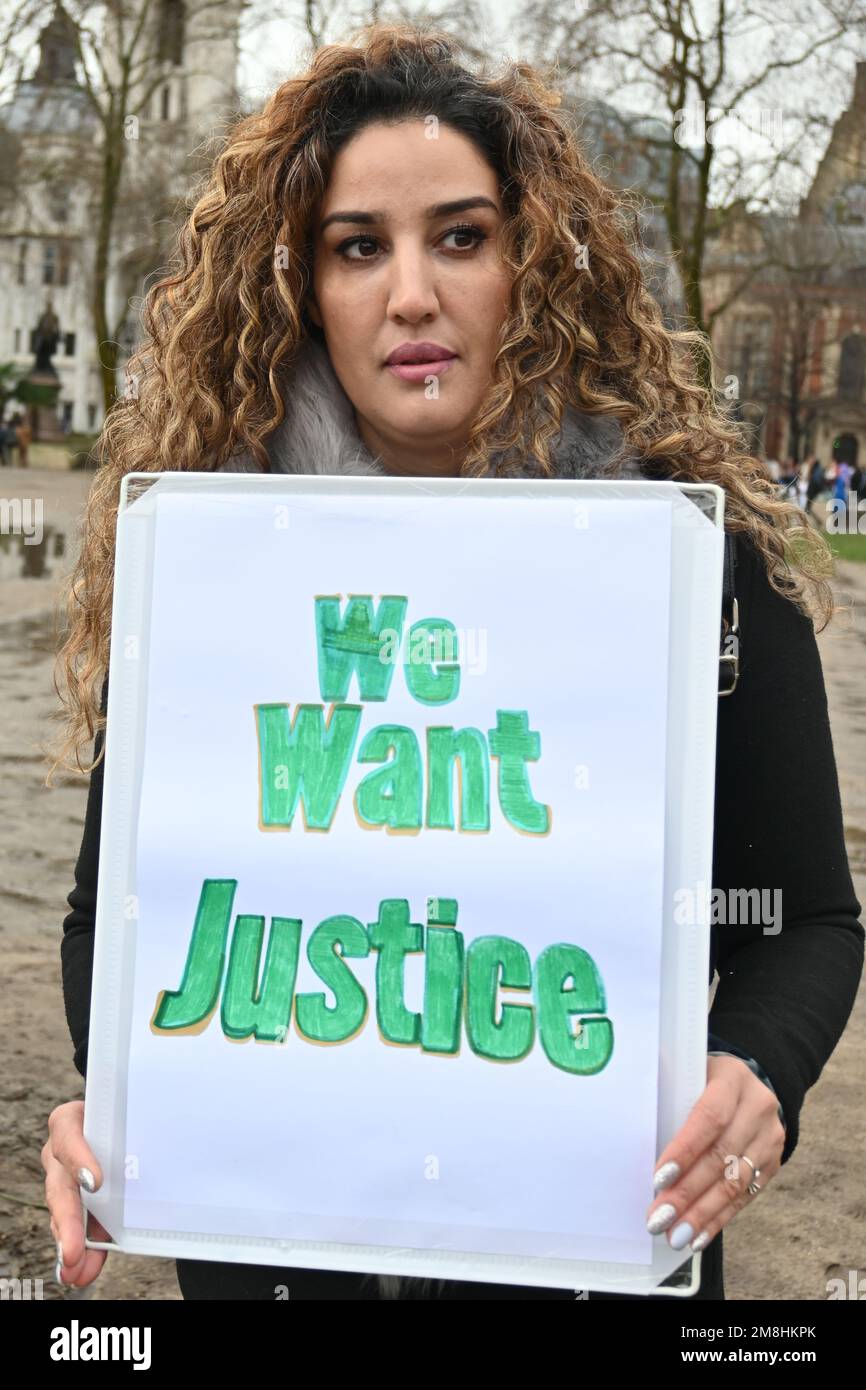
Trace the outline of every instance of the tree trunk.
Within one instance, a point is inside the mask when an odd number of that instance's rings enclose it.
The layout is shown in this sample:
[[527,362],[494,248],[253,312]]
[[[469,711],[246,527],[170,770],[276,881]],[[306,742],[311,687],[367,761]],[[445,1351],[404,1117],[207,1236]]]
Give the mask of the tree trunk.
[[112,108],[105,124],[105,141],[102,160],[103,170],[100,189],[100,203],[98,211],[98,231],[95,250],[92,313],[99,357],[104,409],[107,415],[116,400],[116,373],[120,345],[111,337],[108,300],[111,244],[119,198],[120,185],[125,151],[123,124],[118,122]]

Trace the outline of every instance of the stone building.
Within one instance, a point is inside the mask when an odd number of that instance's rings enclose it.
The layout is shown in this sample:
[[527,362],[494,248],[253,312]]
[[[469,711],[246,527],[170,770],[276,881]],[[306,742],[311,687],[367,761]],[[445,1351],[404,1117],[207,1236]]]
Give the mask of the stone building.
[[57,0],[39,35],[35,70],[17,84],[10,101],[0,107],[0,361],[26,372],[33,362],[35,327],[47,306],[60,318],[60,342],[53,363],[60,380],[57,412],[64,430],[89,433],[101,427],[104,395],[93,310],[96,253],[105,188],[109,92],[124,64],[132,77],[118,144],[123,142],[120,196],[109,239],[107,307],[123,357],[139,336],[138,307],[147,277],[164,265],[179,206],[199,170],[207,140],[235,112],[238,23],[242,0],[152,0],[140,33],[127,23],[120,39],[107,7],[102,30],[92,47],[100,53],[84,72],[78,59],[75,25]]
[[712,337],[720,375],[736,379],[740,419],[752,428],[753,446],[768,457],[805,459],[817,454],[825,464],[835,459],[866,461],[866,62],[858,62],[851,104],[836,121],[827,148],[795,216],[748,216],[728,220],[732,229],[714,242],[705,263],[704,294],[708,310],[732,297],[730,307],[717,315]]
[[[596,97],[586,98],[566,88],[563,95],[563,113],[570,121],[583,151],[600,177],[617,189],[636,191],[641,207],[638,219],[639,239],[633,238],[631,243],[641,265],[646,284],[659,305],[665,325],[671,329],[680,327],[684,321],[685,305],[682,282],[671,249],[664,209],[670,173],[669,131],[662,121],[654,117],[624,111]],[[697,193],[697,176],[692,166],[686,162],[681,173],[683,213],[688,216]]]
[[77,430],[94,429],[100,420],[99,387],[92,334],[89,330],[89,297],[82,289],[87,277],[85,240],[89,199],[86,179],[81,176],[83,157],[97,140],[97,119],[76,77],[73,35],[64,12],[58,7],[40,35],[37,66],[30,77],[18,83],[12,101],[0,109],[0,363],[12,363],[24,372],[34,361],[36,324],[46,307],[52,307],[60,320],[61,338],[53,363],[61,382],[58,410],[62,423]]

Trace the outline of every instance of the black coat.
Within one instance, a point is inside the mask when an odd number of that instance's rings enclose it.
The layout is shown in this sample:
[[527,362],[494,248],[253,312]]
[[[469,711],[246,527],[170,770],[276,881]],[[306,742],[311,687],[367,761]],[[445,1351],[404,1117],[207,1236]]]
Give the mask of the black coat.
[[[770,587],[761,557],[741,539],[737,575],[741,644],[740,680],[734,694],[719,700],[712,888],[781,890],[783,926],[777,934],[767,934],[761,924],[712,927],[710,980],[716,970],[720,978],[708,1020],[712,1033],[761,1064],[783,1104],[787,1135],[781,1162],[788,1162],[798,1142],[800,1110],[807,1090],[816,1083],[850,1016],[864,964],[864,931],[846,854],[839,789],[821,663],[812,623]],[[103,778],[101,761],[91,778],[83,839],[63,928],[62,967],[65,1004],[77,1070],[86,1075],[87,1049]],[[267,1287],[273,1273],[268,1267],[229,1266],[197,1261],[179,1261],[179,1272],[212,1290],[187,1297],[274,1297],[270,1294],[244,1292],[245,1283]],[[360,1288],[362,1276],[328,1275],[333,1291],[308,1296],[357,1297],[365,1295],[338,1292],[348,1278]],[[719,1236],[703,1255],[717,1262],[720,1287]]]

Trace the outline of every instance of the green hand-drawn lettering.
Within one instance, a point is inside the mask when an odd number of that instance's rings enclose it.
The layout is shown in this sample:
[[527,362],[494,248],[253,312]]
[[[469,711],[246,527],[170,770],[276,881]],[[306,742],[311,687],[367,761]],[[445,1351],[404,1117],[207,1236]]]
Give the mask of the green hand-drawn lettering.
[[[613,1047],[613,1025],[607,1017],[579,1018],[580,1033],[575,1037],[570,1026],[570,1016],[583,1013],[604,1014],[606,1007],[605,989],[599,972],[591,956],[579,946],[559,943],[545,948],[536,960],[534,989],[539,1018],[539,1031],[544,1051],[553,1064],[572,1073],[590,1075],[600,1071],[611,1058]],[[570,977],[574,985],[569,989],[563,988]]]
[[272,918],[261,988],[257,988],[259,976],[265,921],[263,916],[237,915],[230,951],[227,977],[223,992],[221,1017],[223,1033],[232,1038],[243,1039],[252,1036],[258,1040],[284,1042],[289,1028],[300,946],[301,919]]
[[535,800],[530,789],[526,761],[536,761],[540,755],[540,734],[528,729],[528,715],[526,711],[513,711],[497,710],[497,726],[489,731],[490,754],[499,758],[498,794],[500,806],[507,819],[520,830],[536,834],[547,834],[550,822],[550,808]]
[[384,701],[388,695],[395,667],[394,660],[382,660],[393,631],[401,634],[408,600],[402,596],[382,596],[374,615],[372,595],[350,596],[345,613],[341,618],[339,596],[317,597],[315,603],[319,687],[322,701],[341,702],[346,700],[352,673],[356,671],[361,701]]
[[458,902],[451,898],[428,898],[427,927],[425,938],[425,978],[421,1044],[423,1051],[453,1054],[459,1051],[464,985],[464,937],[456,929]]
[[355,803],[358,816],[370,825],[385,825],[394,829],[417,829],[421,826],[423,769],[420,751],[414,731],[407,727],[385,724],[370,730],[365,737],[358,754],[358,762],[384,761],[393,748],[394,756],[383,767],[366,775],[356,788]]
[[335,705],[326,729],[321,705],[301,705],[297,707],[294,725],[290,725],[289,707],[284,704],[263,704],[255,706],[258,738],[261,794],[260,819],[263,826],[291,826],[301,798],[307,829],[326,830],[330,828],[352,759],[362,713],[362,706]]
[[405,899],[385,899],[380,902],[378,921],[368,924],[368,933],[371,945],[378,951],[376,977],[377,1021],[383,1040],[398,1044],[415,1044],[419,1040],[421,1028],[421,1016],[406,1009],[404,997],[404,959],[407,954],[423,951],[423,926],[410,921],[409,902]]
[[407,687],[416,700],[423,704],[434,705],[447,703],[455,699],[459,691],[461,674],[457,656],[457,640],[455,627],[449,620],[442,618],[430,618],[414,623],[410,628],[407,654],[404,658],[404,669]]
[[500,1061],[521,1059],[530,1051],[534,1040],[535,1028],[532,1005],[502,1004],[500,1022],[496,1020],[497,989],[500,984],[504,987],[532,990],[532,964],[527,951],[520,943],[502,936],[491,935],[477,938],[471,943],[467,953],[467,988],[468,998],[467,1027],[470,1046],[479,1055]]
[[237,879],[206,879],[203,883],[180,988],[176,991],[163,991],[159,998],[151,1026],[153,1030],[177,1032],[207,1021],[216,1006],[223,974],[232,906],[237,884]]
[[295,1013],[298,1030],[310,1040],[318,1042],[343,1042],[358,1032],[366,1020],[367,1000],[365,992],[342,957],[363,958],[370,953],[370,941],[363,924],[355,918],[345,915],[335,915],[322,921],[311,935],[307,950],[308,960],[318,976],[334,993],[337,1002],[330,1008],[324,993],[302,993],[295,996]]
[[427,727],[428,786],[426,823],[428,827],[454,829],[453,796],[453,770],[456,762],[460,771],[460,831],[489,831],[489,762],[486,738],[477,728]]

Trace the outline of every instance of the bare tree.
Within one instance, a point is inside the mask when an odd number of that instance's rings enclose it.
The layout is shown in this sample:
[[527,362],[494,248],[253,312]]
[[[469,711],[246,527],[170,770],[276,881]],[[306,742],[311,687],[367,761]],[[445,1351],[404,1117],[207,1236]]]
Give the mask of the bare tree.
[[[671,252],[679,271],[687,320],[709,334],[717,316],[763,272],[760,263],[749,263],[739,281],[730,281],[728,301],[706,312],[703,289],[705,260],[711,239],[732,234],[734,222],[751,219],[796,195],[819,134],[826,136],[828,117],[823,101],[829,72],[838,75],[835,91],[849,89],[854,50],[866,31],[866,15],[861,0],[796,0],[780,18],[769,16],[759,0],[718,0],[713,4],[684,0],[530,0],[521,31],[535,61],[543,63],[552,77],[579,89],[578,109],[602,98],[614,102],[621,113],[624,150],[639,149],[660,202]],[[713,368],[707,358],[700,368],[709,385]],[[812,82],[813,97],[803,102],[804,83]]]
[[[836,310],[859,300],[866,312],[866,266],[863,262],[862,229],[775,215],[756,220],[739,230],[737,236],[710,253],[708,277],[727,312],[718,322],[718,357],[740,417],[757,432],[769,415],[784,420],[788,454],[800,462],[814,422],[836,393],[828,388],[828,359],[845,337],[844,318]],[[740,285],[750,263],[761,266],[761,275],[752,281],[749,296],[727,294],[727,280]]]
[[837,394],[836,386],[830,387],[828,377],[828,357],[833,349],[840,347],[846,332],[833,308],[859,299],[866,311],[866,278],[861,237],[847,237],[845,228],[792,223],[773,235],[770,250],[775,267],[770,283],[762,294],[774,315],[777,368],[771,379],[768,406],[781,410],[787,426],[787,453],[800,462],[818,412]]
[[[88,254],[87,292],[98,351],[104,408],[108,412],[115,399],[130,297],[160,256],[167,229],[197,167],[193,153],[204,132],[192,128],[180,99],[190,81],[211,82],[208,63],[214,44],[234,39],[242,0],[66,0],[64,5],[38,0],[18,16],[18,33],[24,18],[33,36],[52,23],[65,25],[64,43],[75,57],[76,96],[82,94],[87,119],[80,119],[77,130],[20,131],[15,142],[14,196],[22,203],[39,201],[52,179],[87,189],[86,235],[80,239]],[[44,88],[45,109],[58,126],[64,122],[51,81]],[[169,109],[164,95],[173,90],[174,109]]]
[[441,29],[456,39],[460,50],[466,57],[478,61],[488,55],[483,36],[491,31],[489,13],[482,0],[445,0],[441,3],[418,3],[411,0],[251,0],[246,21],[248,31],[264,25],[284,26],[303,38],[305,56],[326,43],[340,41],[362,26],[375,23],[408,22],[422,29]]

